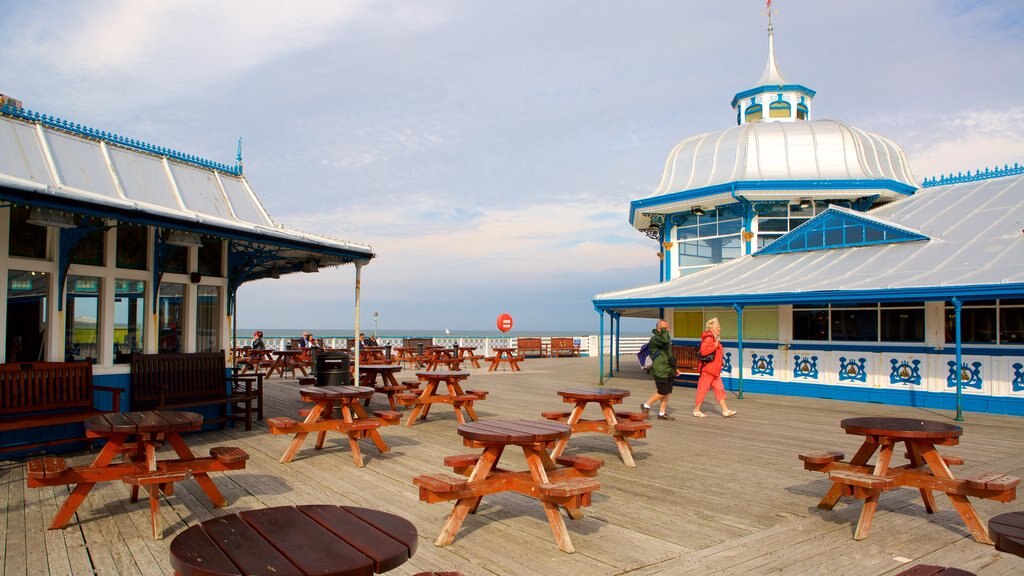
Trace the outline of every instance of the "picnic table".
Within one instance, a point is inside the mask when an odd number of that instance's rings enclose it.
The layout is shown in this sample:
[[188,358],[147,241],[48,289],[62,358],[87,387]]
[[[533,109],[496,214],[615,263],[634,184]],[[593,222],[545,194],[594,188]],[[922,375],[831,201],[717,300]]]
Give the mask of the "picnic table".
[[424,370],[429,371],[436,371],[439,367],[444,366],[450,370],[457,371],[461,368],[461,359],[456,348],[440,347],[433,347],[425,352],[426,357]]
[[267,371],[267,377],[272,376],[275,371],[283,378],[285,371],[290,371],[294,377],[295,369],[300,370],[303,376],[307,375],[306,370],[307,362],[302,359],[303,354],[307,351],[299,349],[291,350],[272,350],[271,353],[274,358]]
[[[316,450],[321,450],[328,431],[346,434],[355,465],[360,467],[364,465],[358,441],[368,437],[382,454],[390,450],[378,432],[378,427],[398,424],[401,415],[392,411],[376,411],[373,418],[369,416],[361,403],[375,392],[373,388],[357,386],[316,386],[299,388],[300,397],[303,401],[315,403],[311,409],[302,411],[300,415],[305,414],[305,420],[300,422],[288,417],[274,417],[266,419],[271,434],[294,434],[294,438],[279,462],[287,463],[292,460],[310,433],[317,432]],[[333,417],[336,406],[340,412],[340,418]]]
[[[936,507],[932,491],[944,492],[976,541],[988,544],[994,544],[968,497],[984,498],[1004,502],[1014,501],[1019,479],[999,473],[983,473],[961,479],[955,478],[948,466],[963,464],[963,459],[957,456],[940,454],[936,447],[957,445],[963,428],[948,423],[906,418],[862,417],[841,420],[841,427],[849,434],[865,436],[863,443],[850,462],[843,461],[844,454],[836,451],[824,451],[801,454],[805,469],[829,474],[833,484],[817,507],[831,510],[842,495],[853,496],[864,501],[854,537],[858,540],[867,538],[881,493],[900,487],[910,487],[919,489],[927,513],[934,513]],[[891,467],[894,449],[900,442],[905,445],[908,464]],[[874,466],[867,463],[877,450],[878,456]]]
[[[108,413],[87,419],[84,423],[87,437],[106,440],[102,449],[89,465],[68,467],[62,457],[47,457],[30,460],[27,466],[28,486],[32,488],[76,484],[74,488],[54,517],[49,529],[64,528],[97,482],[119,480],[131,486],[131,501],[136,503],[140,486],[146,488],[149,496],[154,538],[162,538],[159,508],[159,493],[173,495],[174,483],[192,477],[215,507],[225,506],[227,501],[207,474],[214,472],[244,469],[248,455],[237,447],[215,447],[210,449],[210,456],[197,458],[181,437],[182,432],[199,430],[203,422],[203,416],[192,412],[166,411],[139,411],[122,413]],[[157,448],[166,441],[177,455],[176,459],[157,460]],[[122,456],[122,463],[112,463],[117,455]]]
[[[646,437],[646,432],[651,426],[643,412],[616,412],[614,406],[622,403],[623,399],[631,395],[627,389],[602,388],[569,388],[556,391],[564,402],[575,405],[570,412],[558,411],[542,412],[543,418],[567,423],[572,429],[573,435],[581,433],[598,433],[611,435],[626,467],[636,468],[629,439],[641,439]],[[602,412],[602,419],[581,419],[587,404],[596,404]],[[562,456],[570,437],[558,439],[551,453],[554,457]]]
[[502,363],[507,363],[513,372],[520,371],[519,363],[520,359],[516,354],[516,348],[508,347],[497,347],[491,349],[494,353],[488,371],[494,371],[500,368]]
[[[370,365],[360,365],[359,369],[360,373],[359,384],[363,386],[370,387],[377,393],[386,395],[391,410],[397,410],[394,396],[409,389],[399,383],[394,375],[402,370],[401,365],[393,364],[372,364]],[[364,403],[369,405],[369,397]],[[378,376],[381,382],[378,386]]]
[[413,524],[398,515],[366,508],[331,505],[302,505],[274,507],[244,511],[211,519],[190,527],[175,537],[170,546],[170,564],[178,576],[264,574],[295,575],[367,575],[390,571],[405,563],[417,549],[417,530]]
[[[452,405],[460,425],[465,423],[462,410],[475,422],[477,418],[473,405],[474,401],[486,399],[487,392],[482,390],[462,390],[461,381],[469,377],[470,373],[463,371],[422,371],[415,374],[425,384],[423,390],[417,395],[411,391],[397,395],[396,400],[404,405],[413,407],[406,421],[406,426],[411,426],[416,422],[417,418],[426,419],[432,405],[436,403],[444,403]],[[445,382],[447,394],[437,393],[441,382]]]
[[474,368],[481,368],[479,361],[480,357],[475,354],[477,347],[473,346],[458,346],[458,356],[459,360],[464,362],[466,361],[471,362]]
[[236,362],[239,367],[239,374],[245,374],[251,372],[257,373],[266,368],[268,371],[267,375],[269,376],[269,369],[274,364],[273,355],[274,350],[268,349],[256,349],[249,347],[245,347],[237,353]]
[[990,535],[994,541],[997,550],[1024,557],[1024,512],[1017,511],[1000,514],[991,518],[988,523]]
[[[575,551],[559,509],[563,507],[571,519],[583,518],[581,507],[590,506],[592,492],[601,488],[596,476],[602,460],[580,457],[553,460],[546,449],[549,444],[572,434],[568,424],[548,421],[512,420],[490,420],[459,425],[458,432],[467,447],[482,449],[482,453],[446,457],[445,461],[459,476],[444,474],[430,474],[418,476],[412,482],[420,488],[419,499],[429,503],[457,500],[435,544],[440,547],[452,543],[467,514],[475,512],[483,496],[503,492],[517,492],[541,502],[559,548],[570,553]],[[497,466],[506,446],[520,446],[529,470],[513,471]]]

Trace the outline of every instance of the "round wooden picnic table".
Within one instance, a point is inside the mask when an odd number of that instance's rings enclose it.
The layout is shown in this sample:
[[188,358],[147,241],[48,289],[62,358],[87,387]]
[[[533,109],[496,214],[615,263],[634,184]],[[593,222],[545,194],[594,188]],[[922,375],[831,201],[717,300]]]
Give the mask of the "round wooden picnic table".
[[303,401],[310,402],[316,402],[326,400],[357,399],[362,399],[369,398],[374,392],[373,387],[357,386],[312,386],[299,388],[300,397]]
[[536,420],[489,420],[472,422],[458,426],[457,433],[465,439],[484,445],[492,444],[503,445],[526,445],[552,442],[571,435],[571,427],[565,423]]
[[997,550],[1024,557],[1024,512],[1008,512],[992,517],[988,524],[990,536],[994,541]]
[[175,537],[170,546],[170,564],[179,576],[263,574],[363,576],[390,571],[404,563],[415,553],[417,546],[417,530],[411,522],[395,514],[366,508],[330,505],[303,505],[274,507],[221,516],[190,527]]
[[960,438],[963,431],[961,427],[947,423],[917,419],[884,417],[855,417],[841,420],[841,426],[847,433],[868,436],[883,436],[899,440],[905,439],[936,440],[948,440]]
[[[646,419],[645,414],[621,412],[617,415],[624,418],[626,422],[620,422],[614,409],[614,405],[621,404],[624,398],[630,396],[630,391],[621,389],[597,387],[595,388],[569,388],[556,391],[565,403],[574,403],[574,408],[570,413],[561,412],[541,413],[547,418],[562,421],[571,426],[574,436],[581,433],[600,433],[612,436],[624,464],[632,468],[636,466],[632,454],[633,450],[628,439],[642,439],[646,437],[646,432],[651,426],[649,422],[636,421]],[[599,419],[583,419],[582,414],[589,403],[597,404],[603,416]],[[570,438],[563,438],[556,443],[552,451],[554,457],[561,456]]]

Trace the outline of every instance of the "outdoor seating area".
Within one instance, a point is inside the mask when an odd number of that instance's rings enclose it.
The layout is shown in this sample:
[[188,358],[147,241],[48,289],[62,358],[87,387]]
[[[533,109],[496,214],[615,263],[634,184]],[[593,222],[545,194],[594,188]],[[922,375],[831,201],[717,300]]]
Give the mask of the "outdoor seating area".
[[[957,510],[936,499],[932,515],[921,505],[921,489],[882,491],[866,540],[855,539],[863,500],[842,498],[829,511],[816,506],[835,482],[826,474],[807,474],[808,462],[832,462],[835,476],[846,454],[859,454],[867,436],[844,429],[842,420],[865,416],[951,422],[951,414],[933,410],[754,394],[742,398],[743,418],[646,422],[631,416],[654,384],[639,368],[623,370],[608,388],[591,388],[597,359],[573,362],[531,358],[528,369],[516,374],[463,367],[475,388],[492,390],[463,424],[444,411],[413,426],[396,426],[385,396],[355,397],[343,405],[332,387],[297,388],[295,379],[274,378],[264,382],[265,419],[248,432],[241,426],[195,433],[195,420],[180,430],[135,430],[143,442],[108,435],[103,448],[3,463],[4,573],[24,573],[27,566],[45,564],[54,572],[195,574],[197,557],[212,566],[264,559],[283,570],[305,556],[274,556],[302,539],[317,549],[343,549],[344,530],[367,525],[389,536],[374,539],[382,548],[314,559],[303,570],[372,566],[371,572],[494,574],[500,575],[664,573],[694,575],[712,573],[818,573],[892,576],[919,566],[993,575],[1024,571],[1024,559],[977,541]],[[943,448],[941,456],[922,456],[925,468],[903,471],[902,485],[940,463],[957,468],[956,478],[999,482],[994,473],[1018,477],[1024,469],[1024,424],[1014,417],[969,413],[955,455],[945,453],[946,440],[928,439]],[[997,515],[1024,510],[1007,486],[996,499],[968,495],[983,528],[990,520],[1012,532],[1004,545],[1013,549],[1014,519],[997,521]],[[634,422],[650,425],[627,439],[636,468],[611,463],[624,457],[607,420],[610,409],[617,426]],[[92,486],[66,521],[72,529],[47,531],[78,481]],[[362,453],[363,467],[352,466],[353,444],[364,444],[373,428],[388,447]],[[302,444],[287,465],[278,461],[299,438],[312,433],[327,436],[318,449]],[[342,407],[348,405],[352,423],[382,419],[352,438]],[[677,386],[669,408],[684,409],[694,391]],[[226,530],[249,535],[242,545],[215,543]],[[204,474],[224,500],[213,499],[199,480]],[[931,454],[924,444],[913,441],[907,453]],[[896,475],[862,463],[865,475]],[[560,400],[574,409],[547,414]],[[925,484],[933,491],[943,490],[938,478]],[[826,451],[818,460],[797,455]],[[140,488],[149,499],[129,497]],[[997,490],[995,485],[963,490]]]

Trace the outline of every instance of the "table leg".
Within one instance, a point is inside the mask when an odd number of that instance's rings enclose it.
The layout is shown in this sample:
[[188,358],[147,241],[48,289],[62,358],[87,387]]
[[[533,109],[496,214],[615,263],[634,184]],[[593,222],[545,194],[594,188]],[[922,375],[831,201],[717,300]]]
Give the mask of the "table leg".
[[[542,501],[543,506],[556,542],[561,550],[568,553],[574,553],[575,551],[563,519],[557,505],[553,503]],[[544,451],[544,447],[523,446],[524,453],[534,481],[539,484],[548,484],[548,478],[543,457],[538,453]]]
[[[482,497],[477,496],[458,499],[435,543],[436,546],[444,546],[453,542],[458,531],[468,514],[476,509]],[[490,472],[499,460],[503,450],[502,446],[487,447],[481,456],[469,477],[469,482],[477,481],[486,479]]]
[[[449,383],[449,394],[461,396],[465,394],[458,380],[454,380]],[[464,405],[463,408],[472,421],[477,421],[478,418],[473,407],[472,402]],[[464,421],[460,419],[459,423],[464,425]]]
[[[59,529],[65,527],[96,483],[81,483],[76,485],[51,522],[49,529]],[[122,452],[123,446],[127,439],[127,435],[118,435],[110,438],[90,465],[90,468],[106,468],[116,455]]]
[[[978,542],[993,545],[994,543],[989,536],[986,526],[977,514],[967,497],[963,495],[947,493],[949,499],[973,537]],[[938,478],[954,479],[954,478],[947,466],[933,445],[921,443],[919,446],[921,454],[934,476]]]
[[[571,428],[579,421],[586,404],[585,402],[576,402],[576,403],[566,422]],[[551,456],[556,458],[562,455],[566,447],[570,437],[566,436],[557,440],[555,445],[551,452]]]
[[[926,464],[917,445],[911,441],[906,441],[905,444],[912,466],[918,469]],[[933,514],[937,508],[934,497],[930,489],[924,488],[919,489],[927,513]]]
[[428,380],[420,396],[420,400],[413,407],[406,422],[406,427],[411,427],[422,412],[425,418],[424,406],[425,407],[429,408],[429,404],[424,401],[435,393],[438,383],[436,380]]
[[[854,465],[865,465],[877,449],[879,445],[876,438],[871,436],[867,436],[864,442],[852,459],[850,463]],[[841,484],[833,483],[829,490],[816,507],[822,509],[831,510],[839,500],[842,494]]]
[[[220,492],[207,473],[192,471],[192,477],[201,488],[215,507],[224,507],[227,503],[225,498]],[[195,460],[195,456],[179,434],[175,432],[171,432],[166,434],[166,439],[181,460]]]
[[[855,540],[862,540],[868,536],[873,518],[876,511],[880,494],[874,494],[865,499],[855,532],[854,537]],[[881,448],[873,473],[878,476],[887,474],[895,443],[884,443]]]
[[603,415],[611,430],[612,435],[624,464],[628,467],[635,469],[636,465],[632,455],[632,448],[627,439],[620,435],[615,434],[615,427],[618,423],[611,403],[606,401],[600,402]]

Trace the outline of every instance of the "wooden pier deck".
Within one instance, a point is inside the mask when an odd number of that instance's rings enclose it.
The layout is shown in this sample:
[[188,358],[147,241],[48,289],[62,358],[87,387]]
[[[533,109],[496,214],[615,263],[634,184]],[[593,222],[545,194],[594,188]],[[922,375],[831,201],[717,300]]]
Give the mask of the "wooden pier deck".
[[[67,494],[66,487],[27,489],[23,462],[0,462],[0,576],[90,574],[171,574],[167,551],[175,533],[218,514],[289,504],[332,503],[371,507],[398,513],[416,524],[421,540],[415,557],[389,575],[432,570],[458,570],[468,575],[574,575],[821,574],[891,575],[919,563],[955,566],[985,576],[1024,574],[1024,560],[973,541],[946,498],[939,497],[937,514],[927,515],[914,489],[883,494],[869,538],[858,542],[852,538],[861,503],[845,497],[833,512],[815,508],[830,484],[823,474],[805,471],[796,455],[808,450],[837,449],[852,455],[863,438],[844,434],[838,421],[850,416],[895,416],[951,421],[949,412],[849,402],[751,394],[729,402],[740,413],[731,419],[721,418],[712,400],[705,403],[706,419],[690,417],[694,389],[678,387],[671,398],[677,421],[654,421],[646,440],[634,441],[636,469],[623,466],[611,438],[593,435],[572,438],[566,451],[605,459],[598,476],[602,486],[582,520],[566,520],[577,553],[559,552],[543,511],[535,501],[511,493],[485,497],[476,515],[470,515],[451,546],[433,546],[452,504],[422,504],[411,478],[424,473],[451,472],[442,464],[444,456],[469,452],[457,435],[453,411],[435,408],[426,422],[380,430],[392,451],[381,456],[368,442],[362,446],[366,467],[355,468],[342,435],[329,436],[323,451],[315,452],[310,438],[289,465],[278,462],[291,436],[271,436],[263,423],[247,433],[239,428],[188,436],[187,440],[197,454],[219,445],[239,446],[251,455],[244,471],[213,475],[229,506],[215,510],[193,481],[181,482],[161,506],[166,538],[152,539],[147,501],[128,503],[128,487],[114,482],[95,488],[66,530],[45,529]],[[540,418],[540,411],[563,409],[557,388],[597,385],[595,358],[528,359],[519,373],[473,369],[467,387],[491,392],[475,409],[481,418]],[[966,459],[957,475],[993,470],[1024,477],[1024,418],[966,413],[961,444],[948,450]],[[266,386],[266,416],[295,416],[301,407],[294,380],[271,378]],[[634,411],[654,388],[649,377],[631,365],[606,385],[633,391],[624,408]],[[1024,496],[1009,504],[975,499],[975,507],[985,521],[997,513],[1024,509]],[[86,464],[96,451],[69,454],[74,464]],[[506,466],[518,465],[523,456],[508,451]],[[386,408],[382,396],[372,406]]]

